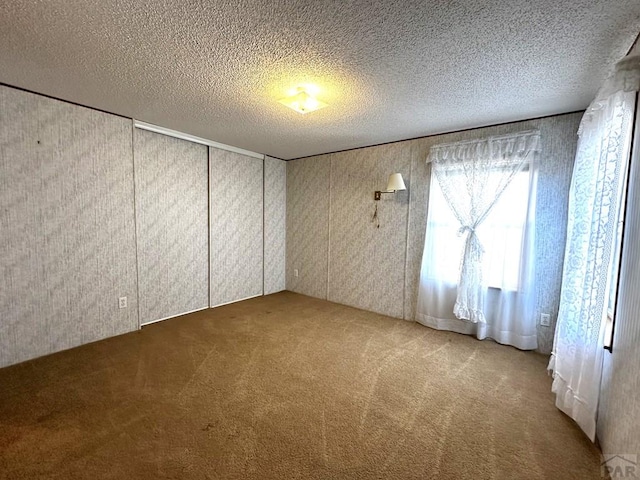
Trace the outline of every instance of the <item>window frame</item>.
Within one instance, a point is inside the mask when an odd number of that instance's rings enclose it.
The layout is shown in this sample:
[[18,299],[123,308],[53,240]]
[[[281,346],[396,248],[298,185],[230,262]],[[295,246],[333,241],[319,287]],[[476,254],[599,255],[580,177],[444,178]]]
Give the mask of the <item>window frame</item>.
[[[486,284],[483,286],[489,290],[501,291],[515,293],[521,292],[523,283],[523,266],[519,264],[517,274],[518,278],[514,288],[493,285],[485,278]],[[530,161],[527,161],[515,175],[524,174],[527,178],[526,204],[531,193],[531,188],[536,188],[532,182],[534,173],[534,170]],[[522,249],[526,238],[525,233],[529,216],[528,205],[525,209],[522,225],[514,223],[506,223],[504,226],[505,229],[518,229],[522,233],[520,246]],[[432,219],[431,223],[444,228],[459,228],[459,224],[456,219],[455,224],[440,221]],[[498,165],[494,168],[498,170],[505,168]],[[436,177],[432,180],[438,181]],[[431,204],[431,199],[428,200]]]
[[[624,175],[622,181],[618,218],[616,220],[616,229],[615,242],[612,262],[616,267],[614,278],[609,279],[609,289],[607,292],[607,300],[606,313],[604,317],[605,324],[604,349],[612,353],[615,335],[616,318],[620,293],[622,262],[624,251],[626,227],[626,221],[628,209],[628,201],[630,184],[631,170],[634,161],[640,161],[640,121],[640,117],[638,114],[640,95],[636,93],[634,113],[632,123],[629,154],[626,160]],[[613,300],[611,303],[611,296],[613,293]],[[614,308],[608,308],[612,304]]]

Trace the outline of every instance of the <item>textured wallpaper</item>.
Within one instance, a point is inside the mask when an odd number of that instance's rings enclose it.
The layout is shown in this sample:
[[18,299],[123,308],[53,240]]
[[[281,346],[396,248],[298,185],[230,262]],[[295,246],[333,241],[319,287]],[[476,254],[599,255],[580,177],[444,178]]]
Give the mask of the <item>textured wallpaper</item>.
[[[374,191],[386,189],[388,177],[391,173],[401,172],[408,188],[410,188],[411,151],[402,143],[359,149],[331,155],[331,183],[329,233],[328,300],[365,309],[399,318],[403,318],[403,305],[408,205],[408,190],[394,194],[383,194],[381,201],[374,201]],[[377,205],[378,222],[372,222],[372,216]]]
[[[286,264],[286,285],[288,290],[323,299],[327,299],[328,243],[328,237],[331,155],[322,155],[314,157],[287,162],[287,171]],[[294,276],[298,269],[298,277]]]
[[[543,137],[538,186],[537,213],[536,277],[539,312],[551,313],[552,327],[539,327],[539,351],[550,353],[558,307],[566,228],[568,192],[577,141],[576,133],[582,113],[576,113],[417,139],[288,162],[287,208],[287,289],[322,298],[327,287],[330,300],[410,320],[414,318],[417,299],[417,291],[426,224],[430,167],[425,163],[431,145],[537,128]],[[373,190],[386,188],[386,176],[397,171],[403,173],[409,191],[379,201],[380,233],[369,222],[374,209]],[[308,264],[297,279],[293,277],[293,270],[304,263]],[[330,168],[330,186],[327,172]]]
[[[100,339],[138,329],[132,147],[132,124],[130,120],[6,87],[0,86],[0,366],[5,366]],[[122,296],[128,296],[128,309],[118,309],[118,299]]]
[[263,294],[263,160],[245,156],[240,154],[210,147],[209,151],[210,167],[210,286],[211,290],[210,297],[211,307]]
[[[640,434],[638,430],[640,423],[640,369],[640,286],[640,205],[640,120],[636,120],[635,142],[627,205],[627,213],[622,254],[622,263],[613,347],[612,355],[605,351],[605,358],[597,430],[597,435],[604,453],[608,455],[627,454],[640,455]],[[640,473],[636,469],[636,476]]]
[[208,307],[209,303],[208,206],[208,152],[206,146],[135,128],[134,137],[134,153],[140,323],[145,323]]
[[286,162],[265,156],[264,173],[264,290],[265,295],[281,291],[286,288],[285,274],[286,264]]

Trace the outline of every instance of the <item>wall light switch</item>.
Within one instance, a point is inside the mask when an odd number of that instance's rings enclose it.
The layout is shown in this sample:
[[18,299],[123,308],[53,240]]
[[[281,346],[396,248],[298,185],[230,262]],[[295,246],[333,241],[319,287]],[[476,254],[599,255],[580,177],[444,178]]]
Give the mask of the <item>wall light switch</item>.
[[540,325],[542,326],[549,327],[550,325],[550,314],[546,314],[542,313],[540,319]]
[[298,277],[299,276],[299,272],[298,269],[294,269],[294,277]]
[[127,308],[127,297],[119,297],[119,307],[120,309]]

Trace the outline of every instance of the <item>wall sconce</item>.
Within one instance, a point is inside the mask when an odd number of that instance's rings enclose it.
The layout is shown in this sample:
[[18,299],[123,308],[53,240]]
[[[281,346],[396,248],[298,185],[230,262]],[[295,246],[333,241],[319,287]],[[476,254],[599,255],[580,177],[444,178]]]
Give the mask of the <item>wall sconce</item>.
[[389,177],[386,191],[374,191],[374,200],[380,200],[382,194],[391,193],[396,193],[397,191],[401,191],[406,190],[406,187],[402,177],[401,173],[392,173]]

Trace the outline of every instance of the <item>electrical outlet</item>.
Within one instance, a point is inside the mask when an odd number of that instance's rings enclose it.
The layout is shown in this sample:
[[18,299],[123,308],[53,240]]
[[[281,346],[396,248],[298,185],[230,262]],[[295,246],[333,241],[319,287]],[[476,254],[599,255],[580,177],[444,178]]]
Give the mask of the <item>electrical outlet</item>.
[[540,325],[542,326],[549,327],[550,325],[550,314],[548,314],[542,313],[540,319]]
[[299,273],[298,269],[294,269],[294,277],[299,277]]
[[124,297],[119,297],[118,302],[119,307],[120,309],[127,308],[127,298],[126,296]]

